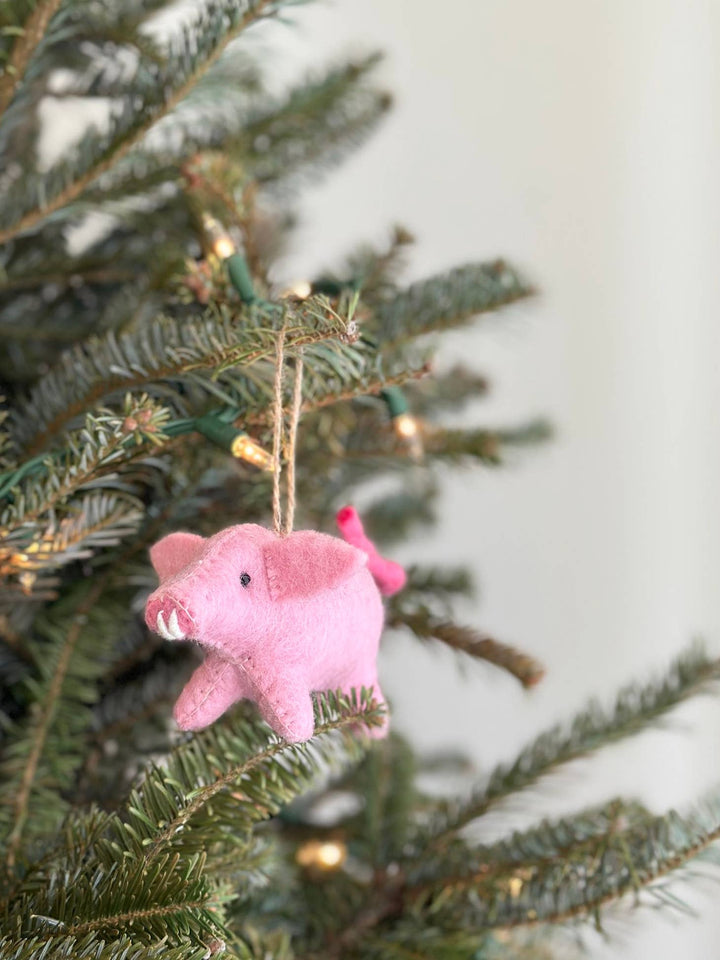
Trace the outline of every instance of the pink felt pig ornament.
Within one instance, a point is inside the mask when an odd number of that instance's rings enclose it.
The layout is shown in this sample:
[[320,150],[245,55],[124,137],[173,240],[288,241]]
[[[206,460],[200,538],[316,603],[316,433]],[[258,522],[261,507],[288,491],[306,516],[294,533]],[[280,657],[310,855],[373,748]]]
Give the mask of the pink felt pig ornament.
[[[145,612],[147,625],[167,640],[196,640],[206,649],[205,659],[192,676],[175,705],[174,716],[181,729],[194,730],[208,726],[238,700],[247,698],[257,703],[261,715],[277,734],[294,743],[306,740],[313,735],[314,721],[311,692],[331,689],[372,688],[376,701],[384,703],[376,672],[376,659],[384,615],[380,593],[391,595],[406,583],[402,567],[381,557],[365,535],[356,510],[347,506],[336,515],[343,540],[313,531],[298,531],[283,537],[255,524],[234,525],[209,538],[182,532],[170,534],[153,546],[149,554],[161,584],[148,599]],[[386,736],[386,726],[369,730],[374,737]]]

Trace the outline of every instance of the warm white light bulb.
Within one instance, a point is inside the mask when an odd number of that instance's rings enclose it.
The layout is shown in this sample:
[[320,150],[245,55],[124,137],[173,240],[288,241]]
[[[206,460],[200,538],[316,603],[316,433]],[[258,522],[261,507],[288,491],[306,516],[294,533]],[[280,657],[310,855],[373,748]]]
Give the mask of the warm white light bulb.
[[345,854],[344,847],[337,843],[333,842],[321,843],[317,851],[317,861],[320,866],[327,869],[331,869],[340,865],[343,861]]
[[224,234],[217,237],[213,243],[213,251],[218,258],[224,260],[232,256],[236,249],[234,244],[229,235]]
[[239,434],[232,443],[231,451],[234,457],[247,461],[268,471],[273,471],[273,458],[271,454],[252,440],[246,434]]
[[312,287],[309,281],[305,280],[301,280],[291,285],[290,290],[293,295],[300,299],[306,299],[312,294]]
[[416,419],[411,415],[407,413],[403,413],[394,418],[394,427],[398,436],[405,438],[411,438],[417,435],[418,431],[418,424]]

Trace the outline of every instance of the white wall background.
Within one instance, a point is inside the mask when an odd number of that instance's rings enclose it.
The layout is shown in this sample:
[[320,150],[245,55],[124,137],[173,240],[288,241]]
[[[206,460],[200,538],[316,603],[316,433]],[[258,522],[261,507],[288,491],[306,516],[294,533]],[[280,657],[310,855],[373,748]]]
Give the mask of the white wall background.
[[[418,236],[409,279],[466,261],[503,254],[527,268],[544,295],[488,326],[448,337],[444,359],[469,357],[495,381],[494,396],[472,410],[472,419],[496,423],[545,412],[556,421],[558,440],[501,472],[468,472],[447,477],[440,529],[404,550],[403,559],[426,555],[467,562],[481,579],[481,600],[464,615],[497,637],[520,645],[544,659],[549,671],[545,684],[528,696],[502,675],[479,667],[461,678],[454,657],[427,653],[411,642],[394,641],[384,656],[383,677],[395,705],[395,724],[424,749],[465,748],[482,770],[507,757],[549,723],[568,717],[594,693],[606,699],[629,678],[646,678],[698,633],[720,647],[720,377],[720,233],[718,171],[720,167],[720,6],[712,0],[444,0],[338,0],[297,10],[294,29],[275,28],[257,41],[287,51],[283,73],[360,48],[380,46],[389,54],[383,77],[397,95],[397,109],[373,141],[321,185],[305,193],[295,249],[283,265],[284,279],[298,279],[339,260],[358,240],[383,239],[387,226],[400,221]],[[658,810],[687,803],[720,779],[720,710],[709,700],[680,710],[670,732],[654,732],[559,775],[514,815],[513,823],[625,792],[639,795]],[[609,923],[614,942],[592,941],[596,958],[711,958],[720,946],[719,888],[682,892],[703,916],[698,920],[648,911]]]

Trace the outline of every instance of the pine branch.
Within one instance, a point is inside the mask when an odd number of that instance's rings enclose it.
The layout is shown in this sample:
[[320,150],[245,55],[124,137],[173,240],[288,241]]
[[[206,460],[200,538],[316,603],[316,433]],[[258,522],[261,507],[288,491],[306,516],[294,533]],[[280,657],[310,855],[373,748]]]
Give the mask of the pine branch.
[[414,783],[416,772],[415,757],[407,744],[400,738],[394,736],[368,755],[354,781],[353,786],[364,799],[361,817],[363,821],[362,842],[367,851],[367,859],[375,870],[401,857],[408,837],[412,822],[411,813],[417,803],[417,793]]
[[[366,693],[351,698],[330,692],[316,698],[316,726],[313,740],[299,745],[267,738],[268,730],[264,724],[230,719],[216,724],[177,749],[163,769],[153,768],[128,800],[126,822],[118,823],[116,841],[131,856],[152,861],[170,848],[188,853],[207,850],[213,840],[228,840],[227,830],[241,839],[254,823],[275,813],[310,784],[320,769],[361,756],[365,746],[364,741],[348,736],[339,741],[326,735],[356,727],[359,722],[373,726],[380,722],[382,712]],[[212,812],[204,821],[198,816],[212,801]]]
[[614,799],[605,804],[554,820],[546,819],[525,831],[517,831],[493,844],[475,844],[458,837],[433,859],[419,859],[416,870],[411,863],[407,872],[408,884],[419,898],[426,892],[438,892],[443,886],[470,890],[478,883],[495,883],[502,892],[516,895],[524,880],[530,879],[534,872],[561,861],[570,865],[596,847],[599,840],[615,835],[620,831],[640,830],[655,819],[639,802]]
[[507,929],[544,923],[561,923],[583,915],[596,915],[600,907],[651,886],[660,879],[677,871],[720,838],[720,803],[717,799],[684,818],[673,811],[663,817],[645,818],[638,824],[627,829],[615,828],[588,838],[582,836],[553,856],[518,867],[503,879],[493,872],[493,865],[484,875],[482,870],[453,878],[439,878],[432,892],[422,888],[414,906],[430,921],[453,927],[475,926]]
[[547,421],[535,419],[516,428],[456,430],[425,425],[422,432],[426,456],[436,461],[447,462],[458,465],[469,459],[481,462],[489,466],[496,466],[502,463],[502,452],[504,448],[545,442],[552,437],[552,430]]
[[[58,456],[32,459],[16,471],[0,479],[0,495],[9,493],[12,498],[0,515],[0,575],[23,571],[38,571],[89,556],[100,547],[113,545],[136,529],[144,513],[141,503],[126,492],[106,492],[117,485],[115,472],[125,459],[147,454],[147,447],[157,443],[169,413],[145,396],[128,396],[120,413],[105,409],[87,415],[84,428],[65,436],[65,449]],[[81,496],[76,495],[90,487],[95,488]],[[104,485],[105,491],[96,488]]]
[[63,0],[38,0],[21,30],[18,34],[9,57],[0,77],[0,116],[4,113],[14,95],[24,78],[26,71],[35,51],[45,35],[49,23],[61,4]]
[[391,107],[392,99],[386,92],[373,89],[365,84],[366,75],[374,69],[380,59],[376,53],[358,62],[351,62],[329,71],[323,76],[295,89],[285,103],[260,115],[249,118],[237,139],[226,147],[239,154],[254,177],[261,183],[273,183],[296,175],[299,170],[320,164],[326,166],[339,161],[348,151],[363,142]]
[[[379,724],[381,711],[364,690],[358,697],[330,693],[317,697],[315,738],[306,744],[294,745],[269,737],[265,724],[227,718],[178,747],[163,768],[153,767],[131,795],[121,818],[114,814],[85,826],[87,814],[73,814],[64,836],[51,855],[44,874],[19,880],[8,908],[10,923],[19,936],[53,939],[99,932],[105,937],[124,932],[152,943],[166,936],[170,944],[223,935],[223,902],[236,894],[238,869],[247,870],[252,864],[250,827],[273,813],[313,782],[320,773],[357,759],[368,744],[351,732],[360,724]],[[244,856],[233,858],[234,890],[225,889],[211,876],[208,859],[216,866],[228,848],[241,848]]]
[[611,713],[605,713],[595,702],[577,716],[568,730],[556,727],[542,734],[519,754],[511,765],[499,765],[490,776],[486,785],[465,801],[450,805],[426,830],[419,833],[420,842],[429,842],[428,853],[432,852],[472,821],[480,817],[510,794],[527,788],[558,767],[607,745],[634,735],[657,721],[679,704],[711,687],[720,677],[720,661],[710,659],[697,647],[675,660],[664,680],[643,687],[629,686],[621,692]]
[[[99,940],[94,933],[81,937],[58,937],[52,941],[52,960],[208,960],[209,955],[207,945],[194,946],[188,943],[184,943],[176,947],[170,947],[165,940],[152,944],[135,941],[123,934],[109,941]],[[0,960],[48,960],[48,940],[38,937],[25,937],[19,940],[4,938],[0,939]]]
[[[39,627],[49,641],[33,651],[39,678],[28,682],[34,706],[29,717],[9,730],[10,742],[1,766],[3,776],[0,785],[0,823],[5,829],[6,865],[12,870],[18,857],[24,835],[29,831],[34,835],[53,831],[66,809],[62,792],[69,784],[80,762],[82,735],[91,722],[90,706],[96,695],[94,683],[104,667],[103,650],[108,649],[113,633],[107,627],[107,621],[118,622],[118,611],[96,605],[109,580],[106,574],[82,592],[79,601],[71,594],[54,619],[51,614]],[[74,612],[67,614],[65,607],[74,608]]]
[[455,650],[466,654],[474,658],[484,660],[506,671],[516,678],[526,688],[534,687],[543,677],[545,672],[541,664],[533,658],[515,648],[479,634],[472,628],[440,620],[432,615],[428,609],[421,607],[412,612],[407,610],[398,611],[389,622],[392,627],[404,626],[408,628],[419,638],[425,640],[438,640]]
[[438,488],[429,476],[419,490],[403,489],[372,504],[364,512],[363,523],[368,534],[375,543],[386,546],[404,540],[413,529],[420,525],[430,527],[437,520],[433,502]]
[[[201,383],[196,377],[192,382],[208,391],[218,391],[217,374],[232,367],[244,368],[273,357],[276,349],[276,329],[252,311],[240,319],[222,309],[219,314],[207,313],[202,320],[183,322],[162,318],[136,332],[117,337],[111,332],[101,339],[95,339],[64,354],[58,366],[39,381],[24,404],[14,407],[11,426],[30,457],[44,449],[65,426],[101,400],[116,393],[189,377],[204,372],[208,375]],[[286,349],[291,353],[298,348],[351,335],[350,321],[339,316],[324,298],[313,298],[298,305],[286,305]],[[312,351],[306,351],[306,357],[312,362]]]
[[114,167],[97,187],[85,195],[88,200],[104,201],[110,191],[114,194],[148,190],[162,171],[175,170],[184,161],[193,160],[193,185],[219,197],[222,206],[230,213],[236,206],[213,179],[202,175],[203,164],[209,161],[214,171],[220,165],[227,173],[234,168],[262,183],[272,183],[292,177],[305,168],[337,162],[353,147],[364,141],[390,107],[390,96],[365,84],[367,74],[378,64],[378,55],[327,70],[323,75],[295,87],[289,96],[278,102],[261,97],[259,105],[219,69],[213,70],[173,113],[163,119],[140,146]]
[[385,345],[401,343],[409,338],[461,325],[480,314],[496,310],[533,294],[534,290],[513,268],[501,260],[465,266],[414,284],[377,306],[373,324],[379,340]]
[[51,941],[69,937],[81,938],[92,933],[104,939],[124,935],[151,943],[166,940],[174,946],[188,940],[197,942],[226,935],[222,921],[220,892],[204,874],[204,857],[198,856],[183,861],[179,854],[166,855],[154,862],[126,861],[91,866],[81,865],[65,877],[61,889],[52,882],[39,889],[27,904],[33,908],[20,918],[21,934]]
[[143,505],[136,498],[124,495],[109,494],[99,491],[76,498],[68,505],[69,515],[58,522],[53,520],[43,527],[24,520],[3,529],[0,550],[0,574],[4,576],[20,575],[29,571],[33,581],[39,571],[53,569],[91,556],[100,549],[116,546],[120,541],[133,535],[141,524],[144,514]]
[[[243,14],[239,9],[239,4],[213,0],[205,6],[206,22],[201,18],[194,25],[198,29],[193,38],[174,52],[166,76],[157,78],[156,87],[162,89],[164,79],[171,89],[159,106],[152,108],[147,103],[145,115],[127,129],[127,122],[119,121],[116,135],[100,153],[79,166],[82,171],[62,185],[62,177],[48,178],[45,192],[46,198],[0,229],[0,245],[29,229],[78,198],[88,186],[130,152],[159,120],[170,113],[190,92],[211,67],[216,63],[229,43],[251,24],[267,14],[279,0],[245,0]],[[191,52],[199,47],[199,57],[194,57]],[[204,48],[200,47],[200,39],[206,41]]]
[[456,411],[465,407],[472,401],[489,394],[490,386],[487,378],[461,365],[457,365],[442,373],[434,373],[433,377],[427,379],[420,384],[411,386],[407,392],[408,401],[415,416],[432,419],[447,410]]

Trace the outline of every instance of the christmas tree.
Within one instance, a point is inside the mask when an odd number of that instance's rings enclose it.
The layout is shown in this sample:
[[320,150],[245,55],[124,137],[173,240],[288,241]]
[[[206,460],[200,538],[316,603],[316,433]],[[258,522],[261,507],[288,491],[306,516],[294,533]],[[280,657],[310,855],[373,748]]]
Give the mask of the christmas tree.
[[[511,264],[500,260],[468,265],[405,287],[400,274],[412,237],[395,227],[383,248],[362,247],[291,290],[273,283],[273,265],[292,232],[292,200],[308,176],[331,166],[362,142],[387,112],[391,98],[373,84],[374,56],[321,69],[282,96],[272,89],[272,65],[255,63],[246,38],[260,22],[295,5],[287,0],[208,0],[177,11],[153,0],[113,4],[72,0],[9,0],[0,12],[0,256],[0,377],[2,381],[0,681],[0,957],[5,958],[341,958],[549,958],[575,952],[564,930],[581,920],[601,925],[604,907],[657,885],[707,849],[720,832],[719,801],[658,817],[637,802],[601,796],[597,805],[488,843],[472,833],[483,818],[566,763],[642,730],[718,679],[719,664],[694,648],[657,681],[626,688],[607,712],[593,705],[566,725],[544,733],[456,800],[425,788],[429,764],[397,735],[374,740],[388,719],[376,688],[315,689],[313,737],[301,743],[277,730],[277,716],[243,699],[198,732],[178,731],[171,709],[204,655],[196,646],[166,642],[184,634],[177,620],[143,616],[158,583],[148,549],[175,530],[210,537],[229,525],[255,523],[298,528],[334,533],[336,511],[361,493],[365,530],[386,556],[412,532],[435,520],[439,470],[462,462],[497,467],[511,448],[546,439],[548,426],[534,420],[500,429],[449,429],[442,418],[485,391],[486,380],[469,366],[435,372],[436,335],[531,296],[532,287]],[[453,602],[471,591],[465,571],[416,565],[385,606],[386,627],[495,665],[531,688],[543,675],[535,659],[454,620]],[[68,117],[68,108],[86,119],[60,153],[43,140],[48,118]]]

